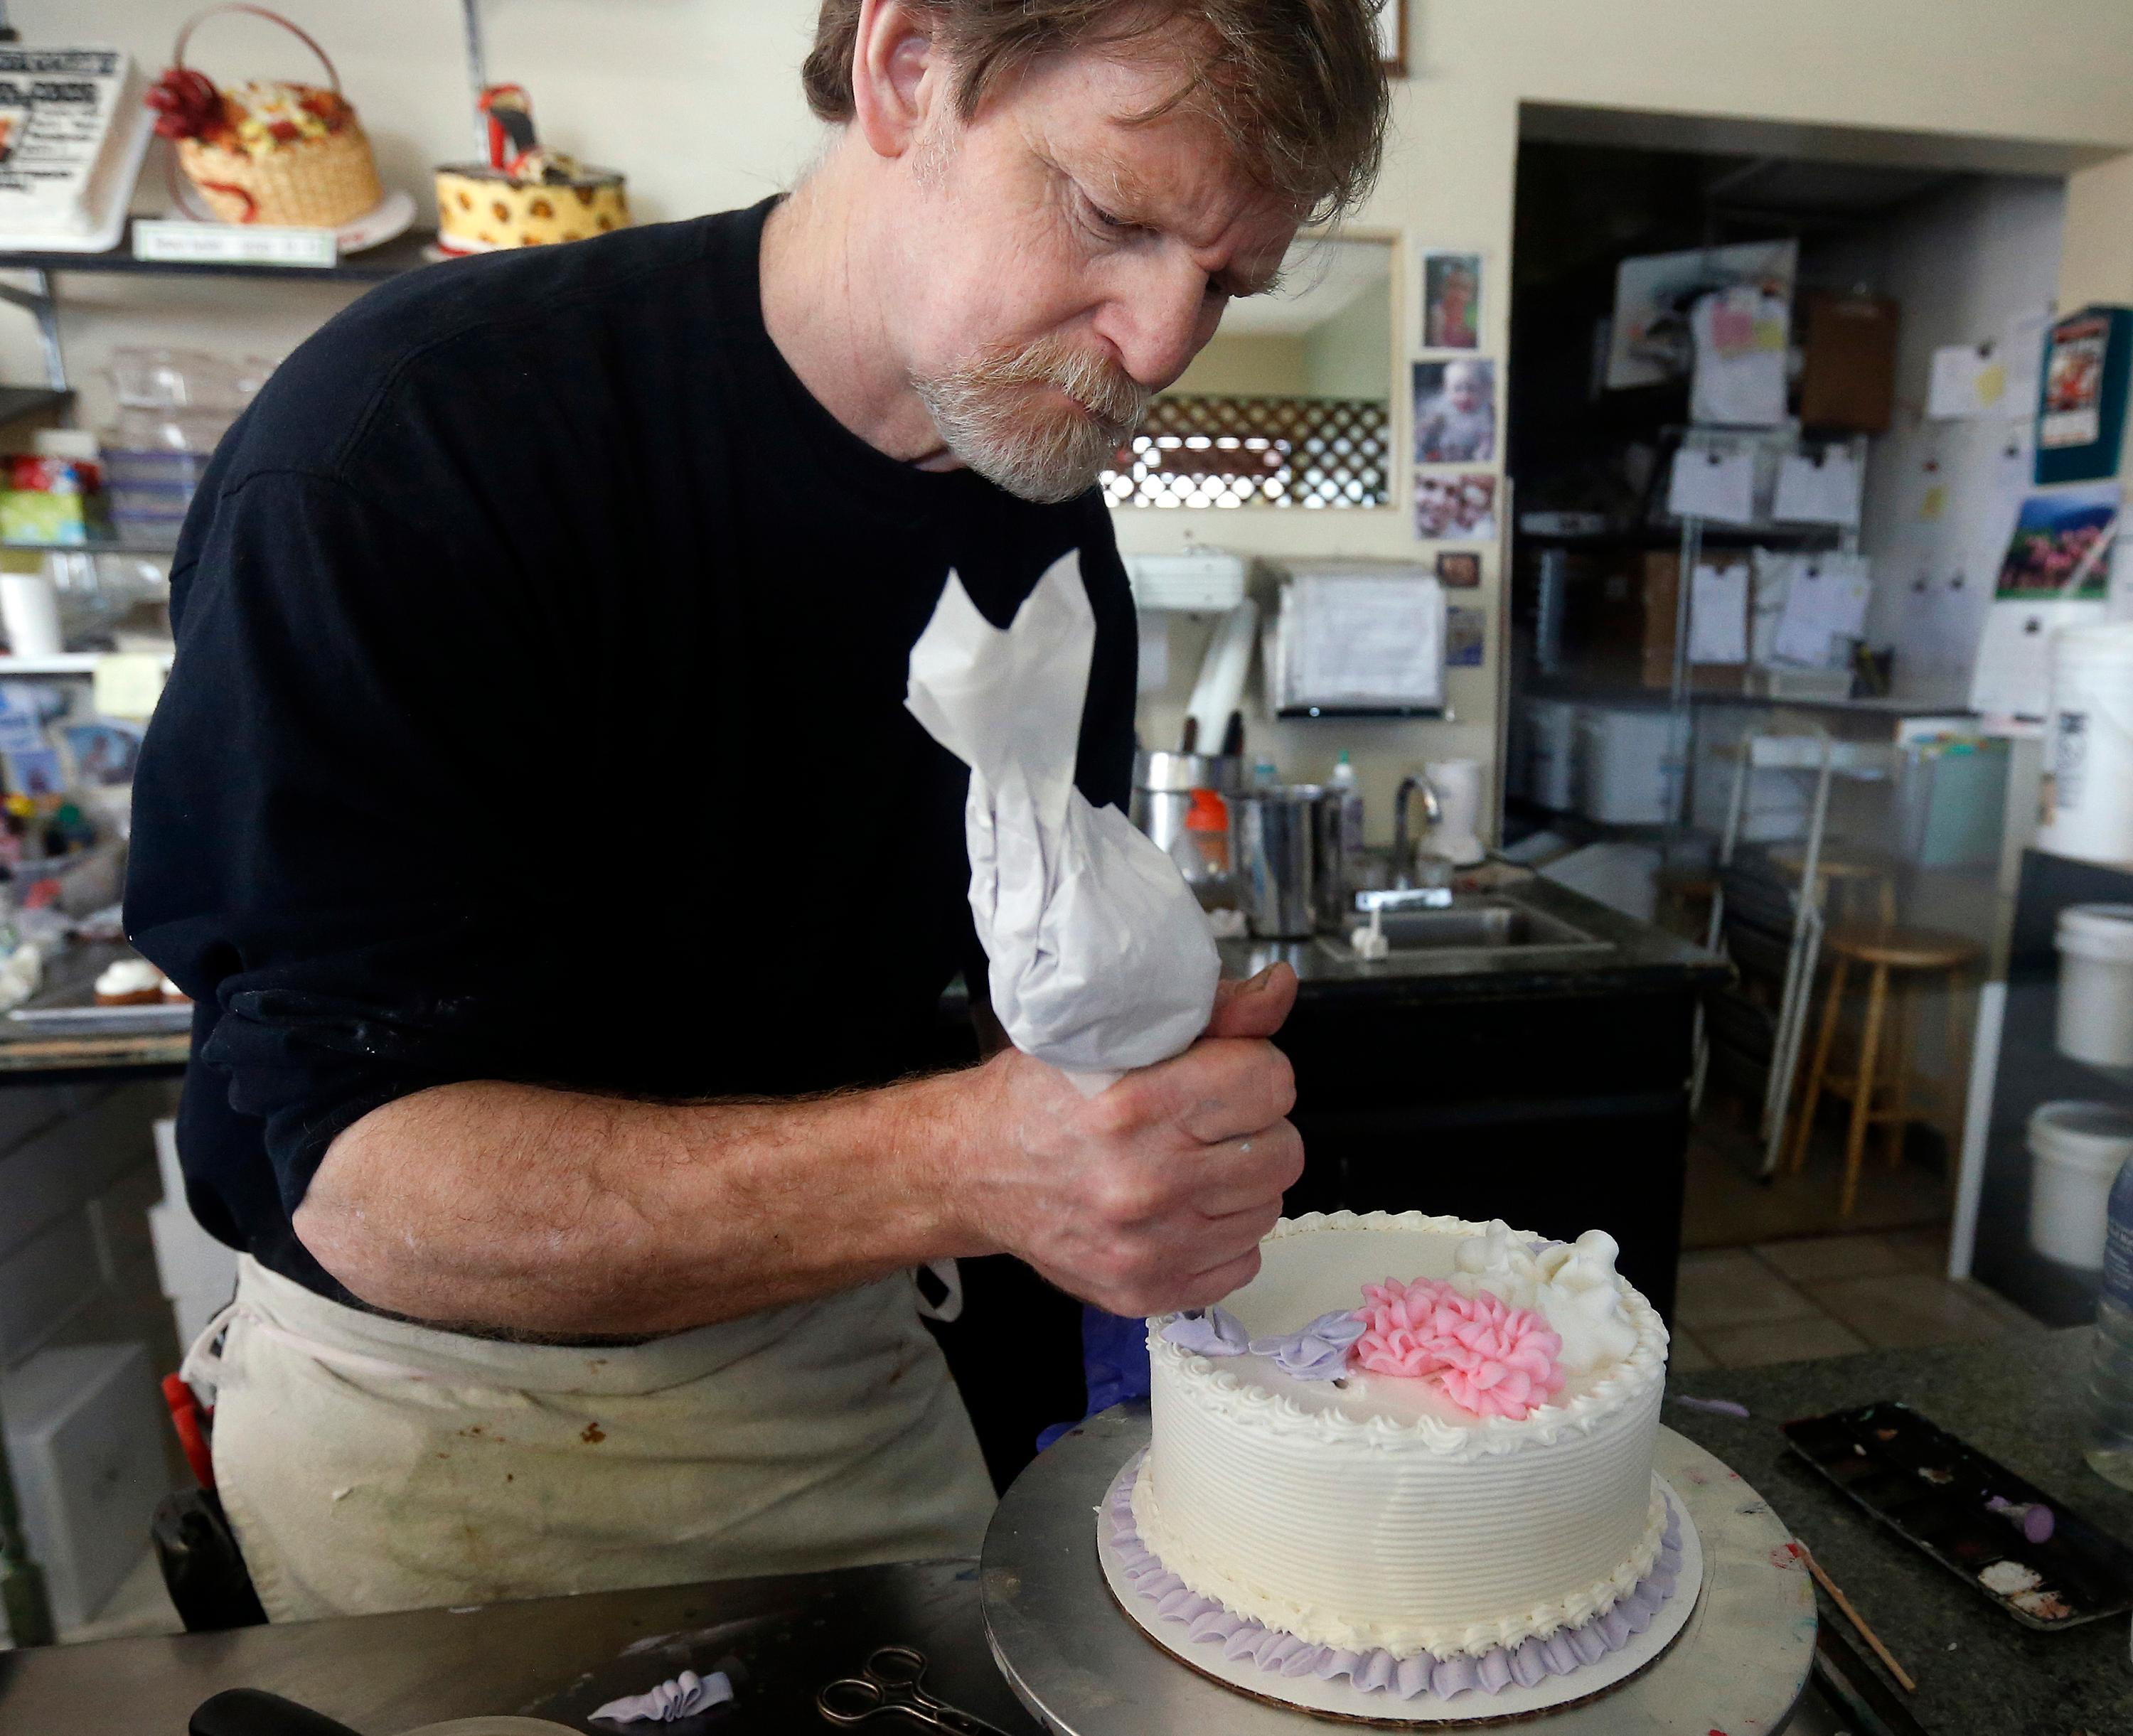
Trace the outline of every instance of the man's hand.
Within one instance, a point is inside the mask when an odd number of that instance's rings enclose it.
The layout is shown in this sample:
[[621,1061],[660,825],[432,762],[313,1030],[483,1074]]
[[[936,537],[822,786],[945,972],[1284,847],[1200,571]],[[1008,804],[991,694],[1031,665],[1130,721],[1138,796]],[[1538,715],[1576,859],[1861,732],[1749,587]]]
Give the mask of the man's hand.
[[1221,984],[1206,1034],[1180,1056],[1131,1073],[1094,1099],[1085,1099],[1057,1070],[1011,1050],[970,1075],[976,1094],[966,1163],[952,1179],[963,1220],[980,1243],[1014,1252],[1062,1287],[1117,1315],[1135,1315],[1211,1303],[1249,1280],[1259,1268],[1259,1243],[1280,1216],[1282,1194],[1302,1172],[1302,1142],[1286,1117],[1295,1099],[1289,1062],[1269,1040],[1288,1016],[1298,988],[1293,970],[1277,964],[1246,982]]

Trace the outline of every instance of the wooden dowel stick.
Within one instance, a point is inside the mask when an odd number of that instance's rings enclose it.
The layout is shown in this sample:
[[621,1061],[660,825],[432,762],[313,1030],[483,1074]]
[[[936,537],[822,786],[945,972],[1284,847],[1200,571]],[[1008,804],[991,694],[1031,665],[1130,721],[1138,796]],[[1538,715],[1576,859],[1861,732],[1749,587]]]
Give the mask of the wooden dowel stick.
[[1837,1585],[1831,1580],[1804,1543],[1796,1545],[1816,1582],[1822,1587],[1905,1691],[1916,1691],[1917,1683],[1901,1666]]

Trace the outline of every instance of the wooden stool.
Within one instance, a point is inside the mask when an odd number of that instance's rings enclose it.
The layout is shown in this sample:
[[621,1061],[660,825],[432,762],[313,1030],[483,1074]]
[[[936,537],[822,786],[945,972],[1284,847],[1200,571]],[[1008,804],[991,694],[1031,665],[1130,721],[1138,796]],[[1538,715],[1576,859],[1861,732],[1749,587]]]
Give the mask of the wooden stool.
[[[1853,1211],[1868,1128],[1875,1121],[1889,1126],[1889,1157],[1892,1167],[1902,1159],[1904,1131],[1910,1118],[1914,1094],[1910,1066],[1912,1005],[1924,974],[1945,975],[1951,994],[1981,953],[1978,946],[1962,935],[1943,931],[1884,925],[1833,926],[1823,937],[1823,951],[1835,962],[1789,1166],[1794,1173],[1803,1167],[1820,1095],[1826,1088],[1849,1099],[1851,1106],[1840,1215],[1847,1219]],[[1856,964],[1871,972],[1856,1068],[1850,1075],[1832,1075],[1828,1068],[1851,971]],[[1958,1026],[1952,1007],[1947,1031],[1951,1094],[1958,1105],[1965,1089]],[[1882,1052],[1894,974],[1898,1004],[1887,1056]],[[1889,1101],[1878,1111],[1872,1104],[1877,1088],[1885,1089]],[[1948,1129],[1952,1149],[1959,1137],[1959,1125]]]
[[[1891,865],[1885,859],[1825,850],[1818,856],[1817,864],[1817,903],[1827,918],[1847,915],[1861,921],[1876,921],[1884,927],[1893,927],[1896,921],[1895,879]],[[1772,851],[1769,859],[1781,873],[1797,883],[1804,874],[1805,859],[1803,851]],[[1871,897],[1872,910],[1860,912],[1851,908]]]

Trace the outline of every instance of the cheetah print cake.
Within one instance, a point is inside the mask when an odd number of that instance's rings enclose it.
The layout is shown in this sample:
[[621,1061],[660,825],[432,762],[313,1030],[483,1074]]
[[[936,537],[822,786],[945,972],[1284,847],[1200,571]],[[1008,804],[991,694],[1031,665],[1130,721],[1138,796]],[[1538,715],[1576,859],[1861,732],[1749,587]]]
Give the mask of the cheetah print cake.
[[436,171],[439,247],[449,252],[471,252],[549,244],[579,239],[628,225],[630,219],[623,175],[592,167],[575,168],[566,180],[513,180],[505,171],[479,164],[443,166]]

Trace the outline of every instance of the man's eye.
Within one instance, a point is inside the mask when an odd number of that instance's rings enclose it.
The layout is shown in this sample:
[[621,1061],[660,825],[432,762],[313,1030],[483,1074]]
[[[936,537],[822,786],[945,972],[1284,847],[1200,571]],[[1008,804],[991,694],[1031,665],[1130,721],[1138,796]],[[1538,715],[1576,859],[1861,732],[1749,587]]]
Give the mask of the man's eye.
[[1138,225],[1115,217],[1103,209],[1084,195],[1082,200],[1083,208],[1093,226],[1109,236],[1121,237],[1135,233]]

